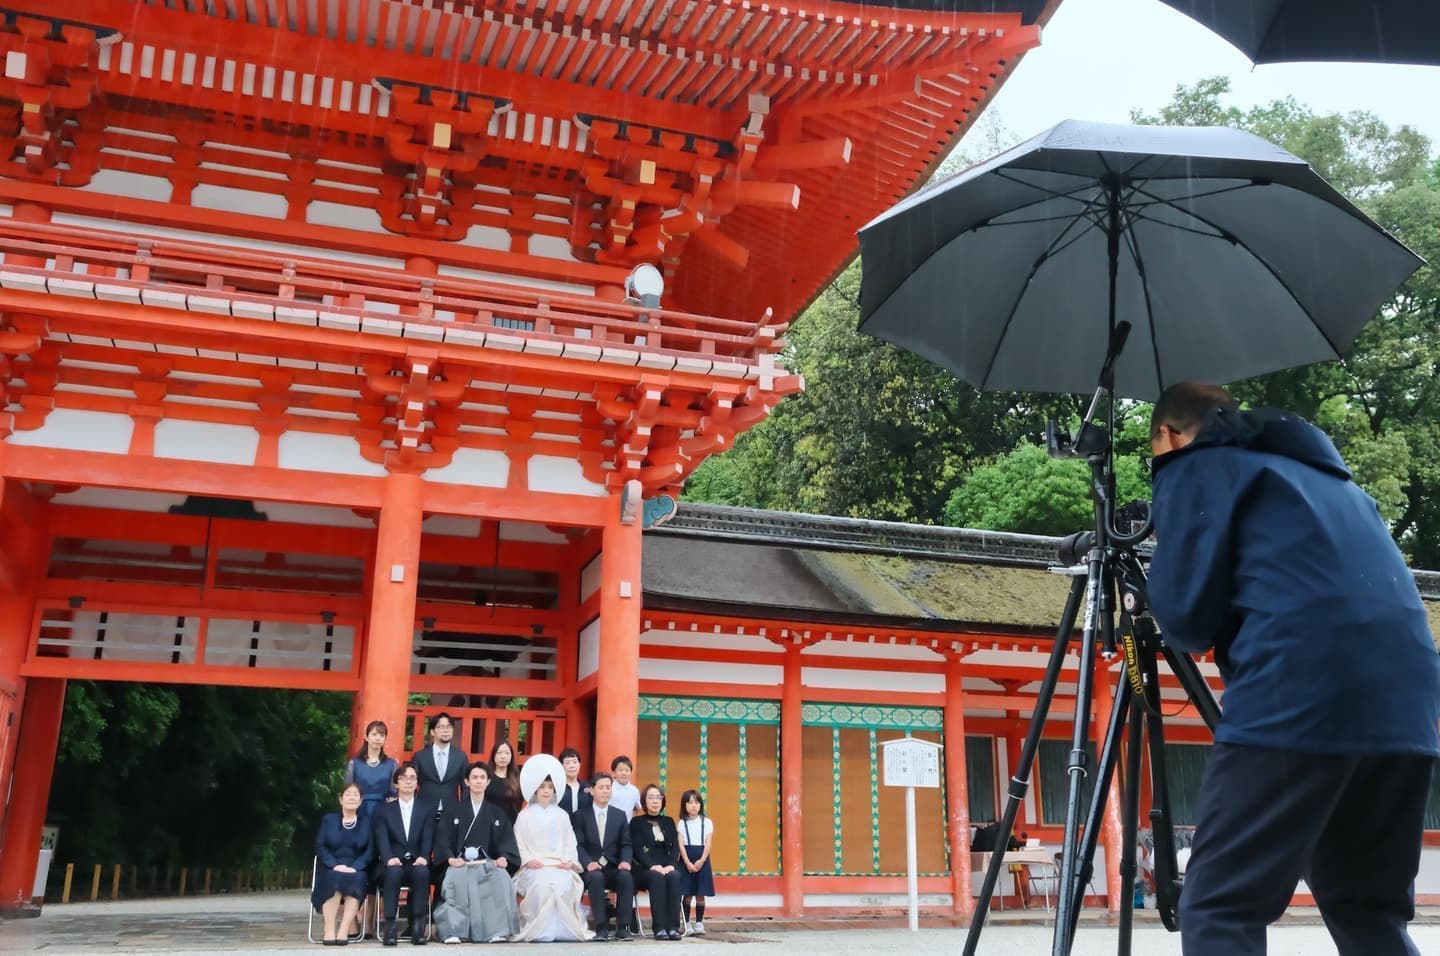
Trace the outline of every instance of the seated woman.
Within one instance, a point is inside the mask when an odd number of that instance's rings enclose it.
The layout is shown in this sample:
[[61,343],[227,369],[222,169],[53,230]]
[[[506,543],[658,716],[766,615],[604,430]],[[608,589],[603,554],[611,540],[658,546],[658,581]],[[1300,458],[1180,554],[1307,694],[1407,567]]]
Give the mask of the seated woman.
[[530,757],[521,775],[521,786],[529,803],[519,814],[514,828],[521,864],[515,887],[522,896],[519,911],[521,927],[515,941],[586,941],[594,935],[586,929],[581,909],[582,885],[575,837],[569,814],[556,803],[556,779],[564,781],[563,768],[553,756],[541,754]]
[[447,860],[441,903],[435,907],[433,915],[440,938],[446,942],[488,942],[506,940],[519,931],[516,892],[510,876],[521,862],[511,823],[502,810],[484,797],[490,781],[488,768],[482,761],[470,764],[465,779],[469,797],[443,810],[435,847],[435,858]]
[[666,802],[664,793],[658,785],[651,783],[641,792],[641,807],[644,812],[630,821],[634,861],[635,890],[649,892],[654,939],[677,941],[683,939],[680,927],[680,848],[675,820],[663,814]]
[[317,863],[312,894],[312,905],[321,914],[323,923],[322,938],[325,945],[344,945],[351,934],[351,927],[367,887],[367,868],[373,855],[370,828],[364,824],[358,812],[362,801],[360,788],[351,782],[344,787],[339,798],[340,812],[327,814],[322,818],[315,845]]

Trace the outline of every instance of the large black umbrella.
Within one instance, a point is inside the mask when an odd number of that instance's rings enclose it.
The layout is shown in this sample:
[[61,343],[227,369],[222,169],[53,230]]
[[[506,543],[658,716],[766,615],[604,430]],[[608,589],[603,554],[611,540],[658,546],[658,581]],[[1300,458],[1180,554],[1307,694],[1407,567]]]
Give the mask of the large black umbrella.
[[1359,61],[1440,66],[1440,4],[1433,0],[1160,0],[1222,36],[1257,64],[1297,61]]
[[1189,380],[1220,383],[1339,357],[1381,305],[1423,263],[1292,155],[1249,133],[1227,128],[1140,127],[1067,121],[1019,146],[903,201],[862,229],[861,329],[945,366],[978,388],[1046,392],[1089,392],[1096,386],[1111,335],[1121,321],[1134,326],[1115,369],[1115,395],[1152,400],[1169,384]]

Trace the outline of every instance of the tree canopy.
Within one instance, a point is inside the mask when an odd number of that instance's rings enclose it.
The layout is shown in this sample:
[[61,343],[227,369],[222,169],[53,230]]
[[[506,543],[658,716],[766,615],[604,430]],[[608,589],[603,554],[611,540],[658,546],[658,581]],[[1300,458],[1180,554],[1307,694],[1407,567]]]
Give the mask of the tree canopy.
[[[1045,415],[1071,418],[1078,407],[1074,397],[980,392],[922,360],[857,332],[859,263],[848,267],[792,328],[787,360],[806,377],[807,392],[782,402],[773,416],[701,468],[686,491],[690,499],[818,513],[965,525],[995,530],[1063,533],[1089,520],[1088,488],[1081,465],[1047,459],[1039,446]],[[1288,407],[1314,421],[1335,440],[1361,485],[1375,496],[1397,539],[1417,566],[1440,567],[1440,322],[1440,270],[1426,265],[1367,325],[1347,358],[1232,384],[1232,390],[1244,403]],[[1291,97],[1245,110],[1224,104],[1230,81],[1220,76],[1177,88],[1171,102],[1154,115],[1133,114],[1134,122],[1246,128],[1301,157],[1366,212],[1430,262],[1440,261],[1440,166],[1427,139],[1409,126],[1393,130],[1371,113],[1317,114]],[[1144,478],[1126,462],[1147,449],[1148,406],[1125,404],[1117,449],[1121,499],[1145,489]],[[986,131],[987,149],[1003,148],[1008,138],[993,126]],[[945,170],[963,168],[974,156],[946,162]]]

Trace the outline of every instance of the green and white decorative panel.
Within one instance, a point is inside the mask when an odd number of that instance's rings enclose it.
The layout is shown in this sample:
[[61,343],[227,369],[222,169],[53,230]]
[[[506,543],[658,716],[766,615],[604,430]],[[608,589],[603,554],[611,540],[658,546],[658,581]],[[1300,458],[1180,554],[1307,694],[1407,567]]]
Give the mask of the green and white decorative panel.
[[666,697],[642,695],[639,700],[639,719],[709,723],[746,724],[780,724],[779,704],[773,701]]
[[702,800],[708,800],[708,771],[709,743],[708,724],[702,723],[700,727],[698,755],[699,765],[698,774],[699,778],[698,789]]
[[879,787],[876,731],[872,728],[868,733],[868,741],[870,768],[869,774],[872,871],[879,873],[881,868],[880,822],[879,801]]
[[805,703],[802,708],[802,722],[807,725],[912,731],[941,731],[943,722],[943,711],[939,708],[849,704]]
[[832,784],[834,797],[833,834],[833,872],[838,875],[844,873],[843,858],[843,842],[842,795],[841,752],[839,727],[835,727],[832,731]]
[[661,719],[659,723],[659,736],[658,783],[662,791],[668,791],[667,783],[668,769],[668,753],[669,721]]
[[739,870],[743,873],[748,871],[747,860],[747,851],[748,847],[747,832],[748,797],[747,793],[748,773],[748,756],[747,727],[742,723],[738,729],[738,831],[737,838],[738,848]]

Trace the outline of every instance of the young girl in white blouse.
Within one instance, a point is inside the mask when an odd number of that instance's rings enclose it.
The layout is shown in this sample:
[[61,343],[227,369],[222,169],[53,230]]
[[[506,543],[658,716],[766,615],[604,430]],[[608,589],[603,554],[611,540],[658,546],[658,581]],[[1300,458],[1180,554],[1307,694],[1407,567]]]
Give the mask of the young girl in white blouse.
[[[681,883],[682,908],[686,934],[705,935],[704,918],[707,898],[715,895],[712,867],[710,859],[713,830],[713,822],[704,814],[704,801],[696,790],[685,790],[681,798],[678,825],[681,860],[684,866]],[[692,898],[694,903],[694,921],[690,922]]]

